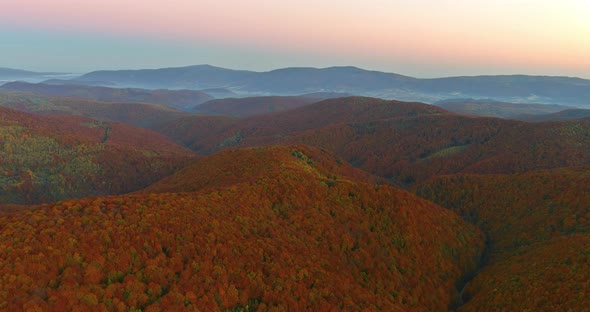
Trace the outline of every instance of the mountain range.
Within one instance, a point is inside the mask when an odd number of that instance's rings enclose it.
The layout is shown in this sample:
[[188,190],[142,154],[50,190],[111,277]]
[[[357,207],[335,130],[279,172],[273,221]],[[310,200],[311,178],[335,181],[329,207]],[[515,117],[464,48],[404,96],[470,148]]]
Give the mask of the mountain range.
[[590,80],[568,77],[513,75],[451,77],[444,78],[422,79],[397,74],[366,70],[349,66],[322,68],[286,68],[263,72],[227,69],[208,65],[197,65],[185,67],[135,70],[105,70],[91,72],[69,80],[50,80],[51,84],[81,84],[128,88],[167,89],[183,89],[198,90],[214,88],[225,88],[242,96],[255,95],[297,95],[316,92],[335,92],[391,99],[432,103],[442,100],[456,98],[487,98],[507,102],[557,104],[580,107],[589,106],[590,88]]

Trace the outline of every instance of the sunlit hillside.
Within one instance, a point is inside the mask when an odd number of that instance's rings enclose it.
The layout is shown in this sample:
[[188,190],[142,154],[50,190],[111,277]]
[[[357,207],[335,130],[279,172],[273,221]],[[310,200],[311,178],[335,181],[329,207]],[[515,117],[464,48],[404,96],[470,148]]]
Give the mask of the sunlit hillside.
[[[203,177],[179,174],[174,177],[183,181],[164,181],[166,193],[149,193],[112,197],[95,197],[30,207],[0,216],[2,231],[0,250],[4,280],[0,282],[0,308],[12,310],[21,308],[50,310],[79,309],[115,310],[142,309],[146,311],[196,309],[213,310],[377,310],[400,311],[444,310],[458,303],[457,283],[476,269],[483,247],[483,236],[480,231],[449,211],[401,190],[364,182],[368,176],[335,161],[333,156],[317,150],[304,147],[275,147],[219,153],[197,161],[194,166],[208,168],[211,183],[203,187]],[[251,162],[252,156],[267,164],[257,175],[258,162]],[[192,183],[201,183],[201,191],[188,191]],[[231,183],[226,183],[226,176],[236,177]],[[173,185],[178,185],[178,193],[174,193]]]

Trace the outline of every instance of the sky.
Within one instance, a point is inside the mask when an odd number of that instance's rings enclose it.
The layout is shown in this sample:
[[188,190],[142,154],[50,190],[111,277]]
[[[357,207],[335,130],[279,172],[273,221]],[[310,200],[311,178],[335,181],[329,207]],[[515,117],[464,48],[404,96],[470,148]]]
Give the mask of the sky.
[[590,0],[297,0],[33,0],[0,0],[0,66],[38,71],[56,71],[81,73],[102,69],[125,69],[156,68],[206,64],[229,68],[263,71],[286,67],[323,67],[347,65],[417,77],[433,77],[492,74],[524,74],[590,77]]

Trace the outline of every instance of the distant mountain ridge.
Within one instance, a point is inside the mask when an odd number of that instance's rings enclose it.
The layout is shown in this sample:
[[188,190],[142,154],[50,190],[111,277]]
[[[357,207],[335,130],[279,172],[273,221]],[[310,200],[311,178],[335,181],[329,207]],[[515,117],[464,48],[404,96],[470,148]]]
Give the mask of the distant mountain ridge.
[[250,77],[255,72],[237,70],[233,70],[215,67],[208,65],[195,65],[195,66],[155,69],[129,70],[107,70],[90,72],[73,80],[83,82],[101,81],[102,82],[113,82],[123,86],[130,86],[152,88],[168,88],[173,89],[184,88],[195,89],[195,82],[200,81],[200,89],[207,88],[221,88],[238,83],[244,79]]
[[98,86],[72,85],[56,85],[40,83],[35,84],[24,82],[12,82],[0,86],[0,90],[25,91],[46,95],[55,96],[77,97],[113,102],[141,102],[163,104],[182,110],[187,111],[198,105],[213,99],[213,97],[203,92],[192,90],[152,90],[132,88],[121,89]]
[[107,70],[91,72],[74,79],[76,83],[91,84],[96,81],[113,83],[120,87],[167,88],[176,89],[181,88],[190,89],[225,88],[238,93],[256,95],[296,95],[319,92],[333,92],[400,100],[432,103],[441,100],[453,98],[490,98],[508,102],[557,104],[579,106],[588,106],[590,95],[590,80],[567,77],[513,75],[448,77],[444,78],[422,79],[391,73],[368,70],[350,66],[341,66],[324,68],[296,67],[279,69],[263,72],[227,69],[208,65],[198,65],[185,67],[136,70]]
[[48,72],[36,72],[17,69],[7,68],[0,68],[0,77],[8,76],[13,77],[21,76],[22,77],[45,75],[57,74],[58,73]]
[[70,81],[65,79],[71,79],[80,75],[68,73],[48,72],[36,72],[18,69],[6,68],[0,68],[0,85],[1,85],[7,82],[15,81],[40,82],[46,80],[55,80]]

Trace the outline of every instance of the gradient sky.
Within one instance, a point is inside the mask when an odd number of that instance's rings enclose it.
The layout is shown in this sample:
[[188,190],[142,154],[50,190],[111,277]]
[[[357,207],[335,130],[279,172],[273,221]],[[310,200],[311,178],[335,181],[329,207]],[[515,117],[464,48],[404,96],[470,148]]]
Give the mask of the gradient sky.
[[590,0],[313,0],[83,0],[0,0],[0,66],[41,71],[85,72],[100,69],[122,69],[153,68],[205,64],[238,69],[263,70],[294,66],[324,67],[338,65],[348,65],[421,77],[514,73],[590,77]]

